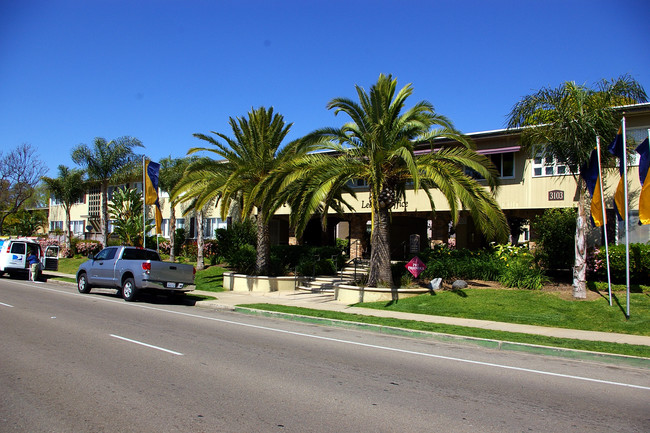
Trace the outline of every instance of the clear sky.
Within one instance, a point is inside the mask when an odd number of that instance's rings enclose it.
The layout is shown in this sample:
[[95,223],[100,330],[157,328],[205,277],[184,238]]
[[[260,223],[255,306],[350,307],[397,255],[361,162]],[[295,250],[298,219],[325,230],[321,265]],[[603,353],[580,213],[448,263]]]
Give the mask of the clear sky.
[[465,133],[503,128],[510,109],[521,97],[546,86],[555,87],[566,80],[591,85],[600,79],[629,74],[650,91],[650,3],[646,0],[530,0],[500,1],[270,0],[0,0],[0,151],[8,151],[25,142],[35,147],[55,177],[58,164],[74,166],[69,151],[80,143],[92,144],[94,137],[111,139],[127,135],[142,140],[148,158],[183,157],[189,148],[205,144],[191,134],[218,131],[230,135],[228,117],[244,116],[252,107],[272,106],[292,124],[291,140],[322,126],[338,126],[348,119],[325,109],[328,101],[335,97],[356,97],[354,84],[368,89],[382,72],[397,77],[399,87],[412,82],[415,94],[406,102],[428,101]]

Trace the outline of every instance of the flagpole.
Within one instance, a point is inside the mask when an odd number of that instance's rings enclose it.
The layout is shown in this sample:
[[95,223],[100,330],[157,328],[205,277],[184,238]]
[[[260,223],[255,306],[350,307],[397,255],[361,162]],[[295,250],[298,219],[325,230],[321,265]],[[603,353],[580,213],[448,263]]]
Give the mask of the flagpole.
[[146,248],[146,188],[146,182],[145,178],[146,174],[146,166],[145,157],[143,154],[142,163],[143,172],[142,183],[142,189],[143,211],[143,248]]
[[623,113],[622,122],[623,159],[622,163],[623,167],[624,195],[625,193],[624,205],[625,219],[625,238],[626,260],[626,292],[627,296],[626,303],[626,316],[628,320],[630,317],[630,270],[629,247],[629,222],[628,199],[627,170],[627,160],[626,137],[626,128],[625,113]]
[[612,306],[612,300],[611,277],[610,264],[608,246],[607,219],[605,205],[603,180],[601,167],[600,146],[600,137],[598,136],[596,137],[597,145],[598,167],[598,176],[600,189],[599,193],[601,198],[601,209],[603,217],[603,222],[604,240],[606,252],[607,278],[608,283],[609,305]]

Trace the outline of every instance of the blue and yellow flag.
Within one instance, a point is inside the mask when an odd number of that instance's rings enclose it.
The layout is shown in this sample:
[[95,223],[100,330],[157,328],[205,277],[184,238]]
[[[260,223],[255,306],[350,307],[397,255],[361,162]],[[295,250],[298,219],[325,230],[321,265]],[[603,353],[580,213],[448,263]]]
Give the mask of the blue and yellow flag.
[[158,189],[160,164],[150,161],[145,161],[145,205],[150,205],[152,204],[156,206],[156,212],[155,216],[156,226],[156,233],[161,234],[162,215],[159,202]]
[[614,202],[615,208],[617,209],[617,213],[620,219],[625,220],[625,195],[624,176],[626,152],[625,146],[622,134],[622,125],[618,131],[616,137],[613,142],[609,145],[608,149],[610,153],[619,158],[619,169],[620,179],[615,193]]
[[591,201],[591,215],[594,226],[599,227],[603,226],[606,222],[606,218],[603,214],[602,209],[603,198],[601,193],[601,189],[600,185],[601,181],[599,174],[598,157],[597,149],[594,149],[591,154],[588,165],[581,168],[581,175],[584,179],[587,185],[587,188],[592,198]]
[[650,165],[650,148],[649,139],[647,138],[636,148],[636,152],[640,154],[639,169],[639,177],[642,188],[639,198],[639,222],[642,224],[650,224],[650,180],[647,176]]

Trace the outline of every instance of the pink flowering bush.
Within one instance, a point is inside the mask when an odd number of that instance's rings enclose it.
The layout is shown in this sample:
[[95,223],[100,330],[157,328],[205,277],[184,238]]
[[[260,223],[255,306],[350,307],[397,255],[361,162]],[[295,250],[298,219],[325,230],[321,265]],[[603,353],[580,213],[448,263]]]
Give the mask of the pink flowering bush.
[[76,253],[83,256],[87,256],[91,254],[97,254],[102,248],[102,244],[97,241],[88,240],[79,242],[75,245]]

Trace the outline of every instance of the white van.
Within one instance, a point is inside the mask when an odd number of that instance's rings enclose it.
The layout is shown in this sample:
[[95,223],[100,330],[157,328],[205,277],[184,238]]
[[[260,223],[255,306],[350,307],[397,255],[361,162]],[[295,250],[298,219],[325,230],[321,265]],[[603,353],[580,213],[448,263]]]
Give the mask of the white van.
[[19,275],[29,275],[29,267],[26,260],[30,251],[35,251],[42,265],[42,269],[58,271],[58,246],[48,246],[43,254],[40,244],[33,240],[25,238],[19,238],[15,239],[8,238],[4,239],[0,239],[0,275],[7,273],[11,277]]

